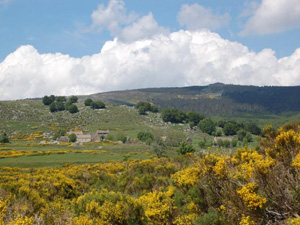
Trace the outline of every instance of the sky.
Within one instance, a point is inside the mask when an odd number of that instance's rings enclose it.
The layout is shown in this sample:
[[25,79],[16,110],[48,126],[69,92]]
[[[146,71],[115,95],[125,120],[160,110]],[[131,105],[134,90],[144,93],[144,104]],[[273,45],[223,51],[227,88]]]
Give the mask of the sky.
[[229,84],[268,86],[291,86],[300,85],[300,0],[294,0],[142,0],[88,0],[0,0],[0,100],[9,100],[39,97],[46,95],[79,95],[110,91],[151,87],[175,87],[199,85],[206,85],[218,82]]

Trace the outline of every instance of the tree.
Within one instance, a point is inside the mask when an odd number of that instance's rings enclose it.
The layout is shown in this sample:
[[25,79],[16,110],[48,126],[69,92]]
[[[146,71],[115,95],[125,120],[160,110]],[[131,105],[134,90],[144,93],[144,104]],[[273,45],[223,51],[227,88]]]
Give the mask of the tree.
[[252,123],[246,125],[246,130],[250,132],[250,133],[255,135],[259,135],[261,134],[261,130],[256,124]]
[[90,105],[91,108],[94,109],[100,109],[105,108],[105,104],[101,101],[94,101],[96,102],[92,102]]
[[89,98],[84,101],[85,106],[90,106],[93,101],[91,98]]
[[238,140],[242,141],[246,135],[247,134],[246,130],[242,129],[238,131],[237,134]]
[[202,132],[206,133],[210,135],[215,131],[216,131],[216,128],[214,122],[210,119],[206,119],[208,118],[201,120],[198,125],[198,126]]
[[58,96],[57,98],[56,96],[56,102],[66,102],[67,101],[66,97],[62,96]]
[[56,140],[60,137],[65,135],[66,133],[66,131],[62,129],[58,129],[53,136],[53,140]]
[[187,153],[195,152],[195,150],[192,145],[187,142],[182,142],[179,147],[177,151],[179,153],[177,154],[183,155]]
[[46,105],[50,105],[53,101],[54,103],[55,98],[54,101],[51,97],[45,96],[44,96],[42,100],[43,104]]
[[142,141],[145,142],[151,140],[151,142],[154,138],[152,133],[147,131],[145,132],[142,131],[138,133],[137,138]]
[[191,128],[195,126],[197,126],[198,123],[205,118],[204,116],[196,112],[192,111],[189,112],[185,115],[187,115],[187,119],[189,123]]
[[180,110],[172,108],[164,108],[161,112],[161,116],[164,122],[179,123],[180,123],[184,122],[187,117],[185,113]]
[[232,123],[233,122],[229,122],[225,124],[223,130],[224,134],[227,136],[231,135],[235,135],[236,133],[236,128],[237,128],[236,124]]
[[224,139],[223,144],[225,148],[229,148],[230,146],[230,141],[229,140],[225,140]]
[[6,133],[5,132],[1,134],[0,135],[0,143],[9,143],[9,139]]
[[78,97],[76,96],[71,96],[69,99],[69,101],[73,103],[77,103],[78,101]]
[[51,112],[56,112],[57,111],[57,107],[55,102],[52,102],[49,106],[50,113]]
[[76,134],[73,133],[69,135],[69,142],[76,142],[77,141],[77,137]]
[[71,104],[68,108],[68,111],[73,114],[73,113],[77,113],[79,111],[77,106],[75,104]]
[[56,105],[57,111],[63,111],[67,108],[65,108],[65,104],[62,102],[57,102]]

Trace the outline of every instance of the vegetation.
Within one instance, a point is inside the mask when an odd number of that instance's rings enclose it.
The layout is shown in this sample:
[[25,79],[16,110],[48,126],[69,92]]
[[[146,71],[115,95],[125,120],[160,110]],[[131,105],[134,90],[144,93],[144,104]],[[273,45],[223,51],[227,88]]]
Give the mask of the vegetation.
[[77,137],[76,134],[73,133],[68,136],[69,137],[69,141],[72,142],[76,142],[77,141]]
[[9,139],[6,133],[4,131],[1,135],[0,133],[0,143],[9,143]]
[[150,104],[152,103],[146,102],[139,102],[136,104],[136,108],[137,108],[140,115],[145,115],[147,111],[151,112],[156,113],[159,111],[157,106],[153,105]]
[[93,109],[101,109],[105,108],[105,104],[101,101],[95,101],[94,103],[94,101],[90,103],[90,107]]
[[106,162],[90,165],[67,165],[57,168],[26,169],[6,167],[0,167],[0,188],[1,192],[0,203],[0,222],[6,224],[163,224],[298,224],[299,220],[297,216],[300,209],[299,186],[300,164],[300,123],[290,123],[276,130],[271,127],[264,128],[265,138],[256,149],[248,148],[239,148],[232,156],[210,153],[197,155],[189,153],[172,158],[156,158],[150,159]]
[[183,111],[173,108],[164,108],[161,112],[161,116],[164,122],[178,123],[182,123],[186,120],[187,116],[186,115]]
[[195,150],[192,145],[187,142],[182,142],[179,147],[177,152],[179,153],[177,154],[184,155],[186,155],[184,154],[195,152]]
[[198,125],[201,131],[210,135],[214,132],[216,131],[216,127],[214,123],[211,119],[206,119],[208,118],[201,120]]

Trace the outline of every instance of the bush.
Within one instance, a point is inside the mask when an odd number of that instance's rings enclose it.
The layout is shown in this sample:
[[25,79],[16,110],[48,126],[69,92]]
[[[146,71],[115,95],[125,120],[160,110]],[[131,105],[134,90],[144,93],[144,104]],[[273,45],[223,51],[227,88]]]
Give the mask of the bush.
[[199,122],[205,118],[204,116],[196,112],[192,111],[189,112],[185,115],[187,115],[187,119],[189,123],[191,128],[198,125]]
[[51,97],[45,96],[44,96],[42,100],[43,104],[46,105],[50,105],[51,103],[55,101],[55,96],[54,99],[50,96]]
[[78,97],[76,96],[71,96],[69,99],[70,102],[73,103],[77,103],[78,101]]
[[172,108],[164,108],[161,112],[161,116],[164,122],[179,123],[180,123],[184,122],[187,118],[186,114],[180,110]]
[[195,150],[192,145],[187,142],[182,142],[179,147],[177,151],[179,153],[177,154],[183,155],[187,153],[195,152]]
[[206,133],[210,135],[217,130],[216,129],[214,122],[210,119],[206,119],[208,118],[201,120],[198,125],[198,126],[202,132]]
[[93,109],[100,109],[105,108],[105,104],[101,101],[94,101],[96,102],[91,102],[90,107]]
[[57,102],[56,105],[57,111],[64,111],[66,108],[64,103],[62,102]]
[[77,106],[75,104],[71,104],[68,108],[68,111],[73,114],[73,113],[77,113],[79,111]]
[[52,102],[49,106],[50,113],[51,112],[56,112],[57,111],[57,107],[55,102]]
[[93,100],[89,98],[85,100],[84,103],[85,106],[90,106],[93,101]]
[[76,142],[77,141],[77,137],[76,134],[73,133],[69,135],[69,142]]
[[142,132],[142,131],[138,133],[137,138],[142,141],[145,142],[149,140],[151,140],[152,142],[153,138],[153,134],[150,132]]
[[6,133],[5,132],[1,134],[0,135],[0,143],[9,143],[9,139]]

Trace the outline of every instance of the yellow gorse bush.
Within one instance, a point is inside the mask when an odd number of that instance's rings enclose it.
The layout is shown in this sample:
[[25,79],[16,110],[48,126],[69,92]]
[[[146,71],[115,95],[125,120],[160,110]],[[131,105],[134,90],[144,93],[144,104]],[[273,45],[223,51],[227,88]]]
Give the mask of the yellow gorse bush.
[[255,210],[258,208],[262,208],[265,203],[267,202],[267,199],[263,197],[256,194],[256,193],[258,186],[257,184],[253,183],[248,183],[248,184],[242,187],[241,189],[237,190],[237,192],[240,197],[243,201],[245,205],[249,208],[253,210]]

